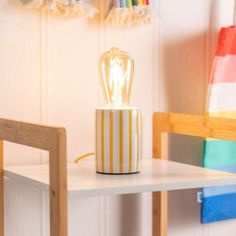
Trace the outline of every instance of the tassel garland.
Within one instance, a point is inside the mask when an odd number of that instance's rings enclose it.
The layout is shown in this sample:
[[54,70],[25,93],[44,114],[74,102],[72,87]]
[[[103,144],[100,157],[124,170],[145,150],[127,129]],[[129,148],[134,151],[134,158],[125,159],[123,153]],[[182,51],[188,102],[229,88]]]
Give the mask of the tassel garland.
[[126,26],[130,26],[143,24],[147,24],[151,22],[151,9],[150,5],[149,0],[112,0],[112,8],[110,11],[106,20],[109,23],[114,26],[119,26],[117,27]]
[[93,18],[98,12],[99,11],[90,4],[90,3],[83,0],[21,0],[22,2],[30,8],[38,8],[43,10],[48,11],[53,14],[64,17],[76,17],[89,18]]

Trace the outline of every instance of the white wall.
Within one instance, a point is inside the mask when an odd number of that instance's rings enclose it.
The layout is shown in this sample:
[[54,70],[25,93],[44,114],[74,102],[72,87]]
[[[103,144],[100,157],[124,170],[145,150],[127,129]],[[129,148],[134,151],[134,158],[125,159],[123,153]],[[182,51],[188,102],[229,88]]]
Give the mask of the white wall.
[[[0,99],[1,103],[0,116],[24,120],[65,126],[68,133],[68,157],[71,161],[76,155],[94,151],[94,109],[103,103],[97,71],[98,56],[114,45],[130,52],[135,60],[135,78],[132,97],[132,104],[141,106],[143,110],[143,157],[151,157],[151,117],[154,110],[203,114],[205,97],[212,58],[216,40],[216,33],[220,26],[232,23],[233,0],[154,0],[156,18],[152,25],[131,29],[112,29],[101,24],[102,18],[89,22],[76,19],[64,20],[37,11],[27,10],[16,0],[0,0]],[[125,196],[72,199],[69,204],[70,222],[70,236],[127,236],[151,236],[151,195],[147,193],[142,195],[129,195]],[[7,180],[6,185],[6,220],[6,236],[48,236],[48,217],[44,214],[48,208],[48,200],[46,194],[26,186]],[[202,227],[199,222],[199,205],[197,205],[195,191],[185,191],[170,193],[170,213],[169,236],[197,235],[218,236],[223,232],[228,236],[235,235],[234,220]],[[190,163],[201,164],[201,140],[172,137],[171,142],[171,158]],[[6,144],[5,165],[15,165],[45,162],[47,155],[37,150],[27,149],[14,145]],[[95,4],[104,12],[108,1],[96,0]],[[180,224],[188,222],[184,229]]]

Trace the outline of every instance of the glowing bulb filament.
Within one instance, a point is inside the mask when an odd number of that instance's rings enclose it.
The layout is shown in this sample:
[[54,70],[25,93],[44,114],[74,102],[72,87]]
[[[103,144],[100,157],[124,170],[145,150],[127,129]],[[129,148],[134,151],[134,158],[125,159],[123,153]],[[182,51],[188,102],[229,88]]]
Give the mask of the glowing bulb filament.
[[118,58],[114,58],[116,59],[112,59],[110,63],[111,72],[110,81],[110,86],[112,89],[113,93],[111,97],[112,102],[114,106],[122,106],[122,92],[124,89],[126,77],[126,73],[123,71]]
[[126,52],[123,52],[115,48],[113,48],[108,52],[104,54],[101,58],[101,72],[103,84],[104,94],[108,104],[113,107],[118,107],[128,105],[130,97],[132,83],[133,77],[133,61]]

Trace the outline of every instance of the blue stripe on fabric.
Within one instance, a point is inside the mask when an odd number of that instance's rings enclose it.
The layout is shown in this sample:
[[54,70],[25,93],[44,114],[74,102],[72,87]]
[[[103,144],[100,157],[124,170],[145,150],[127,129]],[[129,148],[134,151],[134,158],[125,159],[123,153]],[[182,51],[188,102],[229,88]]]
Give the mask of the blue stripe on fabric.
[[126,0],[120,0],[120,7],[122,8],[126,8]]
[[236,166],[218,166],[220,167],[211,168],[214,169],[226,172],[235,173],[236,173]]
[[203,196],[207,198],[208,197],[220,195],[227,194],[236,193],[236,187],[234,184],[233,186],[229,186],[215,187],[207,187],[203,189]]
[[203,197],[202,207],[201,212],[201,223],[204,224],[223,220],[236,218],[236,193],[232,194],[228,194],[211,197],[206,197],[208,198]]

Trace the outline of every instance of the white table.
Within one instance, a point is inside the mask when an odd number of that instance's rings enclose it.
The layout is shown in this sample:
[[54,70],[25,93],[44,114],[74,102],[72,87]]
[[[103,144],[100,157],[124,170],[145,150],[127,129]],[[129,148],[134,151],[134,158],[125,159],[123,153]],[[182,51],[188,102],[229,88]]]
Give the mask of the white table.
[[[83,160],[77,164],[68,164],[68,197],[90,196],[123,194],[147,192],[163,191],[198,188],[212,186],[231,185],[236,184],[236,175],[189,165],[166,160],[148,159],[143,159],[141,165],[142,173],[131,175],[107,175],[97,174],[95,171],[94,160]],[[49,189],[48,165],[30,165],[28,166],[17,166],[5,167],[4,172],[5,176],[12,179],[46,191]]]

